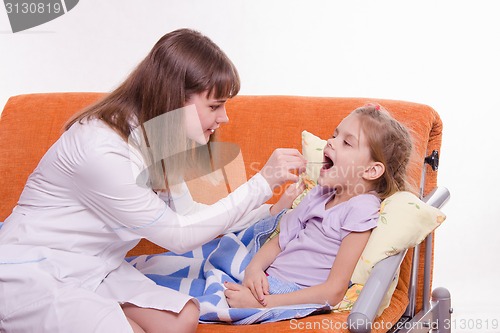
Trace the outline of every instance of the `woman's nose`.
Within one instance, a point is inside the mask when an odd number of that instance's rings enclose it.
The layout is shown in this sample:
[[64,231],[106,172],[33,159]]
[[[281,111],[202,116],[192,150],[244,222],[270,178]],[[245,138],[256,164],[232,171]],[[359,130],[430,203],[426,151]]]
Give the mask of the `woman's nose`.
[[217,118],[217,122],[220,123],[225,123],[229,122],[229,119],[227,115],[226,108],[225,106],[224,106],[220,108]]

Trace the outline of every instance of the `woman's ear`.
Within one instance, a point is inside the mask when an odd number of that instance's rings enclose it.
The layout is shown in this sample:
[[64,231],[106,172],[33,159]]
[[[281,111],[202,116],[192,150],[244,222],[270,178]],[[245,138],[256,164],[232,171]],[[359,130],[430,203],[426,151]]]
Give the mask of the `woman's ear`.
[[385,167],[383,163],[379,162],[372,162],[365,170],[363,174],[363,178],[366,180],[372,181],[377,179],[381,177],[385,171]]

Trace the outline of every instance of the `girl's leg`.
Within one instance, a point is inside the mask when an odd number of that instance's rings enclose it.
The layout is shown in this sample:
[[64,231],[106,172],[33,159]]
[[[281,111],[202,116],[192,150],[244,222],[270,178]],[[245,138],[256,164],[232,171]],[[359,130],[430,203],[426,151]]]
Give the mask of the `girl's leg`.
[[[136,323],[144,331],[150,333],[178,332],[181,333],[195,333],[198,324],[199,314],[199,310],[194,301],[189,301],[179,313],[177,313],[149,308],[141,308],[129,303],[122,305],[122,308],[127,318],[134,323]],[[133,325],[134,333],[137,332]]]

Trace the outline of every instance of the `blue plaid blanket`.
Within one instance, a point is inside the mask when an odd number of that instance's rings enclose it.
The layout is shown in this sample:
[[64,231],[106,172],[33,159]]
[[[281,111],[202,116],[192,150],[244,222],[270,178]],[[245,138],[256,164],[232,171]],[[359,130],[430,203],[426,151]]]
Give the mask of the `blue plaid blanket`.
[[281,215],[261,220],[254,225],[240,232],[227,234],[208,243],[197,249],[181,255],[177,255],[170,252],[154,255],[133,257],[126,259],[139,270],[159,285],[174,289],[197,298],[200,303],[200,322],[205,323],[226,322],[234,324],[247,324],[278,321],[294,318],[300,318],[314,313],[330,311],[331,307],[327,304],[307,304],[269,308],[230,308],[225,300],[223,283],[227,281],[241,283],[244,276],[244,270],[256,252],[275,229]]

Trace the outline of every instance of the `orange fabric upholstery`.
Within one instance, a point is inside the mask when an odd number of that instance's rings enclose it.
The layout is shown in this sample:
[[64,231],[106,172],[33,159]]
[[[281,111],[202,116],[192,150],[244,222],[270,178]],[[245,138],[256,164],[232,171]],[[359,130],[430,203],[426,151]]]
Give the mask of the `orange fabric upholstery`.
[[[412,182],[418,189],[424,155],[441,146],[442,124],[438,114],[429,106],[403,101],[357,98],[304,97],[292,96],[238,96],[227,103],[227,110],[230,121],[218,131],[216,141],[232,142],[241,148],[240,154],[218,173],[227,181],[216,184],[208,179],[196,179],[188,183],[195,199],[208,203],[216,201],[261,169],[274,149],[278,147],[293,147],[301,150],[301,132],[305,130],[327,139],[341,119],[354,109],[368,102],[380,103],[411,130],[415,145],[415,162],[410,166],[409,175]],[[0,118],[0,190],[1,196],[0,221],[4,220],[11,212],[19,197],[27,178],[45,152],[61,133],[64,122],[74,113],[102,97],[103,93],[46,93],[15,96],[9,99]],[[258,325],[261,332],[289,332],[302,328],[312,332],[349,332],[345,326],[347,314],[323,314],[297,320]],[[401,265],[400,278],[390,306],[375,322],[373,332],[385,332],[403,313],[408,303],[407,297],[411,267],[411,250]],[[198,332],[253,332],[256,326],[200,325]],[[159,253],[165,250],[142,240],[137,247],[131,251],[131,255]],[[426,174],[425,194],[437,185],[437,173],[428,170]],[[423,265],[419,272],[420,285],[417,304],[421,304],[422,297]],[[424,248],[420,256],[423,263]],[[275,202],[278,194],[269,202]]]

